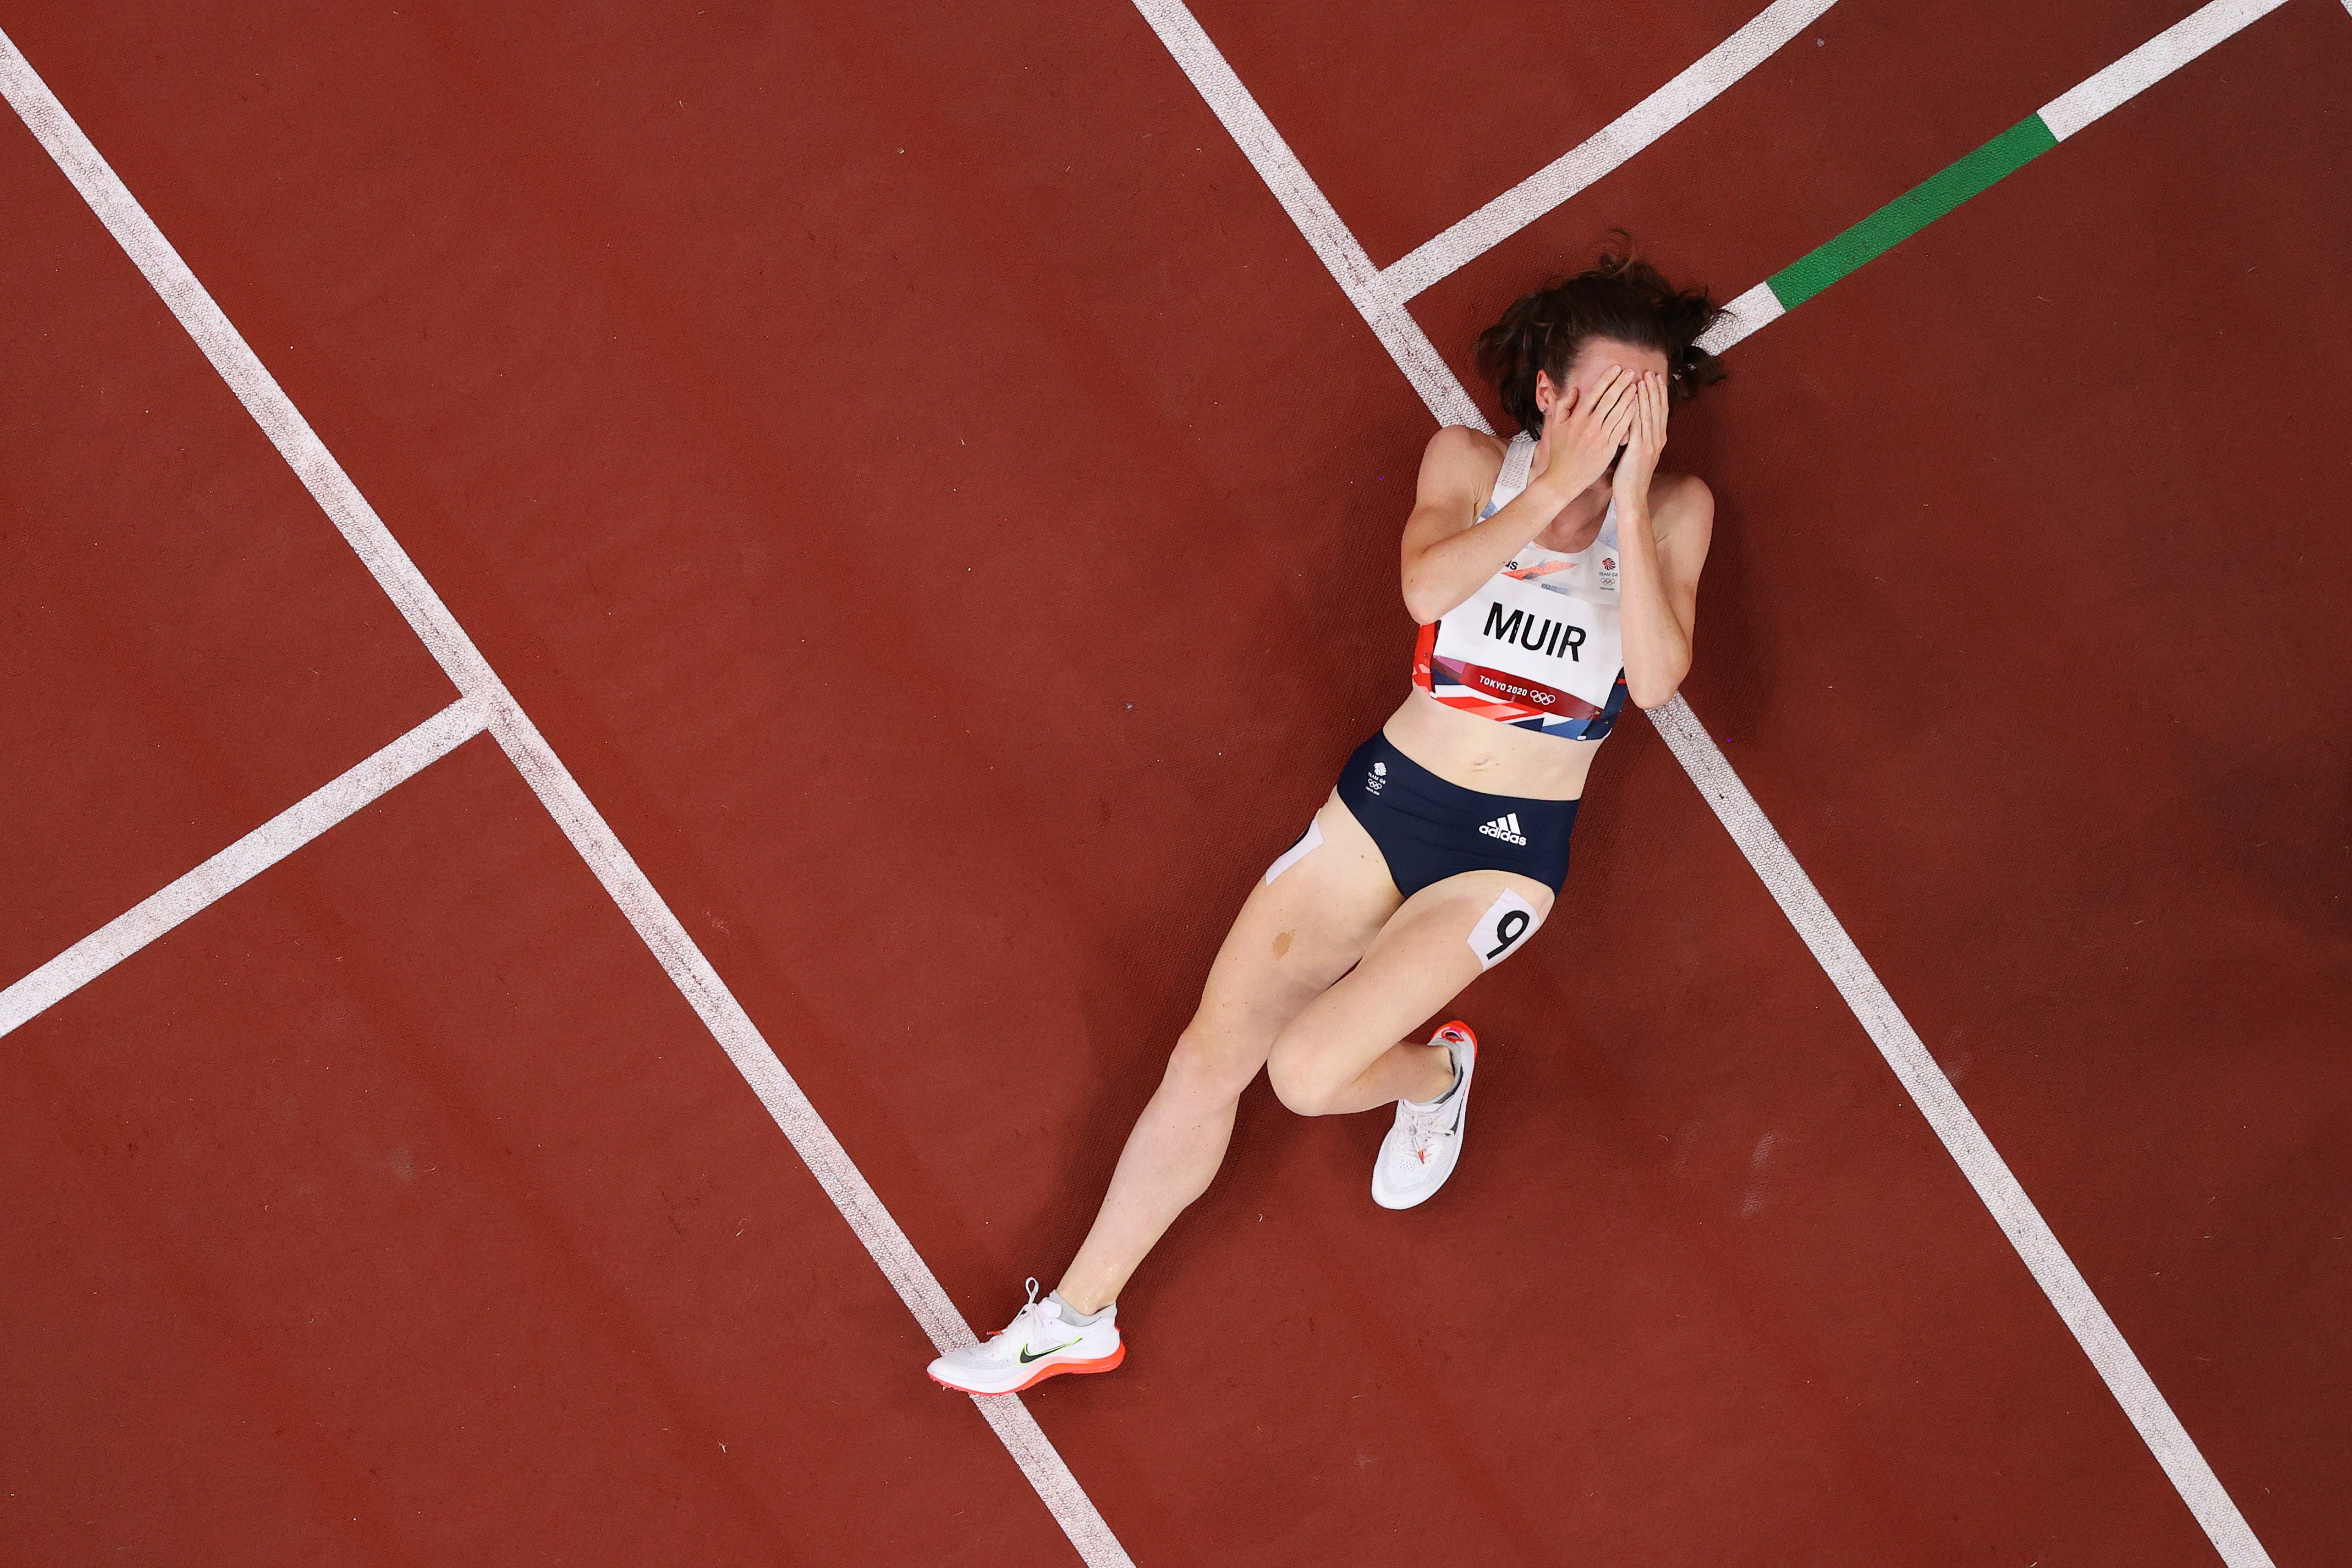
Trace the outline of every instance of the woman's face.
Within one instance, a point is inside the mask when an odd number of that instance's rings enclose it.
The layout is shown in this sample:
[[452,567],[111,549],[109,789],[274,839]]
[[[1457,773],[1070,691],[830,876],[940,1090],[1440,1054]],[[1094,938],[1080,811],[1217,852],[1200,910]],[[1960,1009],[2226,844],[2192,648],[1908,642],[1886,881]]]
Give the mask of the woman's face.
[[1562,385],[1555,385],[1546,372],[1538,371],[1536,393],[1538,409],[1548,413],[1556,399],[1570,389],[1579,391],[1579,403],[1614,365],[1632,372],[1654,371],[1664,376],[1670,369],[1666,356],[1661,350],[1607,339],[1588,340],[1568,369]]

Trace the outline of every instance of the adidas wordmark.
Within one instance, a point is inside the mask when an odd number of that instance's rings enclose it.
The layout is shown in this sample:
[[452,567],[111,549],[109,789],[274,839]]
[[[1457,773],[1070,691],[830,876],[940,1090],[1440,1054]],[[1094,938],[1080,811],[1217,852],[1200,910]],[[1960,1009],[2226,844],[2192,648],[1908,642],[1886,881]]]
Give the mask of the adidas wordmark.
[[1528,841],[1521,830],[1516,812],[1512,812],[1480,826],[1477,831],[1483,834],[1525,848]]

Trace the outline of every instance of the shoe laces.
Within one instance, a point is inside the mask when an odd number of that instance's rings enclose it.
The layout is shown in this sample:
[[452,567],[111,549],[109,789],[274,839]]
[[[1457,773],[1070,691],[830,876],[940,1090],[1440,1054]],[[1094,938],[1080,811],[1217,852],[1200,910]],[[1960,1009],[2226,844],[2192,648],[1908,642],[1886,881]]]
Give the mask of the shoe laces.
[[1451,1106],[1441,1103],[1423,1109],[1409,1105],[1402,1106],[1404,1124],[1406,1150],[1419,1164],[1425,1159],[1427,1151],[1437,1140],[1448,1117]]
[[1425,1162],[1427,1151],[1445,1130],[1453,1111],[1451,1096],[1460,1092],[1461,1064],[1458,1053],[1449,1053],[1455,1073],[1455,1082],[1439,1099],[1424,1107],[1411,1102],[1400,1102],[1405,1136],[1406,1152],[1418,1163]]
[[1008,1325],[997,1334],[991,1336],[990,1343],[1011,1340],[1016,1336],[1025,1341],[1034,1331],[1042,1326],[1047,1303],[1038,1301],[1039,1281],[1033,1277],[1024,1281],[1027,1301]]

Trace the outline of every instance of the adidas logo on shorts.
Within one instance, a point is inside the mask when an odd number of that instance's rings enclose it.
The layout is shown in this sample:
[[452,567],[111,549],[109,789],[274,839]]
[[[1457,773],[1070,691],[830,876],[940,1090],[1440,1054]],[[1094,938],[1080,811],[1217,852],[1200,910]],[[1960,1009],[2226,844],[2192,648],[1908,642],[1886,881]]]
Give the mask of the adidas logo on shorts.
[[1522,832],[1515,811],[1479,826],[1479,833],[1524,848],[1528,841]]

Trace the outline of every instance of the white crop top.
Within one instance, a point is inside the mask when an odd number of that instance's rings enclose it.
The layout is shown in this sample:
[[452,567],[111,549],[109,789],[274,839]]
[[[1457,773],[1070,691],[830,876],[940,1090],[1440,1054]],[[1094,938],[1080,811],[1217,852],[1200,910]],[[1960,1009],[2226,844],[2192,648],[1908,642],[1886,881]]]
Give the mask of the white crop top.
[[[1616,517],[1612,499],[1594,543],[1574,555],[1552,551],[1530,542],[1457,608],[1420,629],[1413,664],[1413,683],[1441,703],[1500,722],[1570,739],[1597,740],[1608,734],[1625,701],[1620,624]],[[1536,445],[1532,437],[1523,433],[1511,442],[1480,522],[1493,516],[1526,487]]]

